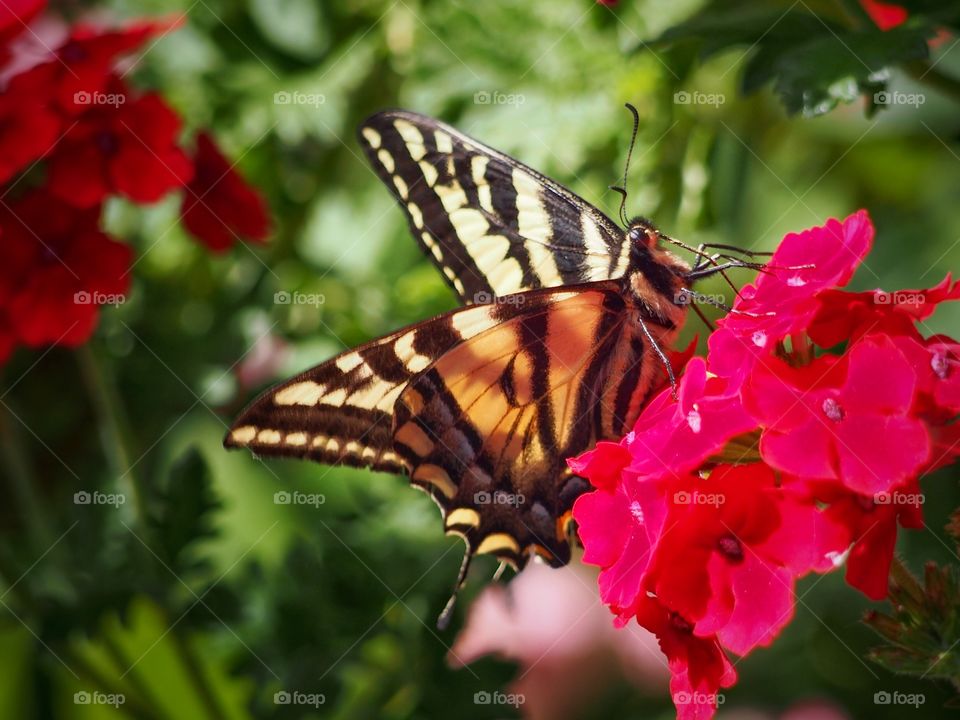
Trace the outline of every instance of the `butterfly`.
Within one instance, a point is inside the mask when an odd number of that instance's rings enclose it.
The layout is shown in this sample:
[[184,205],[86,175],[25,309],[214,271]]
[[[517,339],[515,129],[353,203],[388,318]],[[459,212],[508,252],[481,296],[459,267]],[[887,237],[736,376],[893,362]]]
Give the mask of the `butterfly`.
[[674,378],[666,353],[683,325],[695,280],[728,267],[751,265],[722,254],[706,255],[700,246],[694,267],[663,246],[669,238],[643,217],[628,222],[621,206],[624,228],[559,183],[435,119],[406,111],[387,111],[373,115],[359,127],[358,137],[372,166],[403,209],[414,237],[465,306],[404,328],[332,358],[266,391],[241,412],[225,438],[226,448],[246,447],[262,456],[283,456],[404,474],[439,505],[446,533],[462,536],[467,546],[448,614],[474,555],[488,553],[519,570],[535,555],[555,567],[568,563],[571,553],[573,504],[590,486],[564,462],[602,440],[624,436],[651,395]]

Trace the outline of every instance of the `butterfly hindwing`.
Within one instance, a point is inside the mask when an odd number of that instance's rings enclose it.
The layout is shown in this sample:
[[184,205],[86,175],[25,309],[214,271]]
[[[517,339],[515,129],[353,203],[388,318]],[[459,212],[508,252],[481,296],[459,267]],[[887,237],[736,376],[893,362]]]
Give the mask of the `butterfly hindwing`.
[[572,192],[534,170],[432,118],[404,111],[387,111],[372,116],[360,127],[359,138],[374,168],[405,211],[413,235],[463,302],[472,303],[525,290],[603,280],[623,275],[628,261],[624,233],[606,215]]
[[566,458],[577,455],[605,437],[603,428],[618,428],[633,420],[639,403],[652,386],[657,365],[634,326],[615,282],[605,282],[522,294],[523,304],[497,306],[497,322],[451,349],[409,383],[399,396],[395,412],[394,450],[408,467],[412,482],[435,498],[444,515],[446,531],[464,536],[470,552],[494,554],[503,561],[521,567],[534,551],[555,566],[567,563],[570,552],[566,527],[573,502],[588,486],[567,469]]
[[246,447],[261,455],[305,458],[328,464],[342,464],[400,473],[408,468],[392,449],[393,406],[408,381],[453,347],[496,322],[493,305],[481,305],[462,309],[416,324],[343,353],[268,390],[247,407],[233,425],[224,443],[229,447]]

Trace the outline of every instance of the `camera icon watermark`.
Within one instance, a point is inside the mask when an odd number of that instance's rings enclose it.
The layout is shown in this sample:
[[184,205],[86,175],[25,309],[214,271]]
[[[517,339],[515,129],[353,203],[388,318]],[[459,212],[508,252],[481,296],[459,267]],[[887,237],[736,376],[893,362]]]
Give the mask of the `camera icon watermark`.
[[317,493],[305,493],[297,491],[278,491],[274,493],[273,499],[274,505],[302,505],[311,506],[317,508],[325,503],[325,495]]
[[274,693],[273,699],[274,705],[286,705],[309,706],[317,708],[325,703],[326,699],[324,693],[306,693],[299,691],[289,691],[284,690]]
[[520,293],[511,294],[502,296],[498,296],[486,291],[479,291],[473,295],[473,304],[496,304],[522,306],[527,299],[524,294]]
[[679,91],[674,94],[673,99],[674,103],[678,105],[708,105],[716,108],[726,103],[726,96],[722,93],[705,93],[698,91]]
[[74,293],[73,300],[74,304],[79,305],[96,305],[98,306],[111,305],[115,307],[126,303],[126,298],[123,294],[115,293],[104,293],[96,291],[92,292],[86,291],[79,291]]
[[897,691],[879,691],[874,694],[873,699],[875,705],[885,705],[910,706],[918,708],[925,703],[925,695],[921,693],[905,693]]
[[690,492],[686,491],[678,491],[674,493],[673,502],[675,505],[688,506],[704,506],[719,507],[725,504],[726,500],[725,495],[721,493],[704,493],[697,491]]
[[526,500],[522,493],[511,493],[501,490],[497,490],[492,492],[486,491],[477,491],[474,495],[474,503],[477,505],[499,505],[513,507],[518,507],[524,504]]
[[74,693],[73,699],[74,705],[105,705],[114,707],[115,709],[125,704],[125,695],[121,693],[105,693],[98,691],[89,691],[84,690]]
[[881,106],[909,106],[917,108],[926,103],[926,97],[924,93],[907,93],[896,91],[879,91],[872,96],[875,104]]
[[673,694],[673,699],[676,706],[685,706],[690,705],[714,707],[719,707],[725,703],[725,696],[720,693],[710,693],[681,691]]
[[497,91],[483,90],[474,93],[474,104],[479,105],[506,105],[519,106],[525,103],[525,95],[517,93],[505,93]]
[[902,507],[909,506],[917,506],[925,504],[925,495],[922,493],[907,493],[900,491],[887,491],[874,493],[873,500],[876,505],[889,505]]
[[318,107],[326,102],[325,94],[317,93],[306,93],[298,91],[279,91],[274,93],[273,98],[274,105],[298,105]]
[[105,505],[117,508],[126,503],[126,498],[124,493],[106,493],[96,490],[92,492],[81,490],[73,494],[73,503],[76,505]]
[[873,300],[875,305],[922,305],[926,303],[927,299],[925,293],[905,291],[891,291],[875,290],[873,294]]
[[473,701],[475,705],[508,705],[517,708],[525,703],[525,695],[520,693],[506,693],[499,691],[490,692],[488,691],[479,691],[474,694]]
[[122,93],[107,93],[99,91],[76,91],[73,96],[73,104],[83,106],[105,106],[118,107],[126,103],[126,95]]
[[291,292],[285,291],[279,291],[274,294],[274,303],[277,305],[304,305],[318,307],[325,303],[325,295],[321,293],[306,293],[298,291]]

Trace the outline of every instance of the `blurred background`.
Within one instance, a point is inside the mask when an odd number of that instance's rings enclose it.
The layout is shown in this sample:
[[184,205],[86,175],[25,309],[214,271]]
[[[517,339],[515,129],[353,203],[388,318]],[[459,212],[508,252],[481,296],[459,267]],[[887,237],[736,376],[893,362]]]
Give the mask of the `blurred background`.
[[[960,261],[960,117],[956,98],[894,69],[889,89],[924,97],[869,116],[860,101],[814,118],[790,114],[768,88],[744,98],[739,89],[748,46],[719,51],[701,63],[688,53],[644,49],[640,44],[693,15],[701,3],[625,0],[613,10],[588,0],[444,0],[114,0],[53,3],[53,10],[106,22],[186,12],[185,26],[164,36],[137,60],[136,84],[161,91],[191,128],[210,127],[224,151],[267,200],[276,230],[268,242],[213,256],[178,226],[178,202],[169,198],[147,209],[111,199],[106,228],[135,247],[134,281],[126,303],[103,311],[94,339],[78,350],[18,351],[0,374],[0,474],[6,499],[0,508],[0,718],[501,718],[674,718],[660,653],[638,628],[612,632],[589,569],[535,570],[480,596],[496,569],[492,558],[478,559],[449,631],[434,628],[461,561],[461,540],[443,536],[435,505],[398,477],[291,462],[268,462],[220,448],[231,417],[261,388],[358,343],[455,306],[454,297],[411,239],[400,211],[360,155],[353,128],[370,112],[398,106],[434,116],[554,177],[615,218],[620,196],[607,188],[621,178],[632,126],[624,102],[635,104],[642,119],[630,174],[628,209],[691,244],[715,241],[768,250],[785,234],[867,207],[878,228],[876,247],[852,285],[857,289],[931,287]],[[950,688],[894,676],[863,657],[879,639],[858,621],[870,604],[834,574],[801,582],[796,618],[776,644],[737,664],[740,682],[726,695],[720,718],[942,718]],[[942,528],[960,499],[953,470],[925,480],[928,530],[901,534],[900,547],[909,565],[957,560]],[[939,73],[960,75],[960,53],[949,36],[933,51]],[[924,693],[925,703],[916,709],[875,705],[875,692]],[[946,306],[929,324],[934,331],[957,331],[960,307]],[[123,493],[123,504],[78,505],[76,492]],[[122,705],[83,704],[83,692],[123,695]],[[297,491],[312,500],[290,505],[275,493]],[[706,332],[692,319],[686,338]],[[132,498],[146,493],[143,513]]]

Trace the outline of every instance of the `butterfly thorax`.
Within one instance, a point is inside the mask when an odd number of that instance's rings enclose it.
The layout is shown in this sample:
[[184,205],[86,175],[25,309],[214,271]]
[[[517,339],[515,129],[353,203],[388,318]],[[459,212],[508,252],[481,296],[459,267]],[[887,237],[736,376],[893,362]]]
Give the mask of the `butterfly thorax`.
[[641,217],[631,221],[626,234],[630,249],[628,267],[622,281],[625,296],[633,299],[647,320],[674,332],[679,330],[685,318],[688,302],[684,294],[690,285],[686,275],[692,270],[684,260],[660,246],[660,234],[653,224]]

